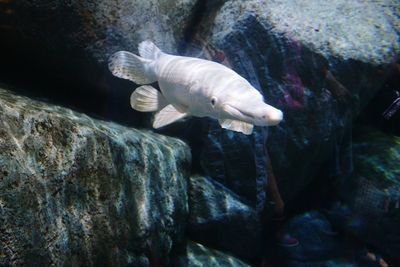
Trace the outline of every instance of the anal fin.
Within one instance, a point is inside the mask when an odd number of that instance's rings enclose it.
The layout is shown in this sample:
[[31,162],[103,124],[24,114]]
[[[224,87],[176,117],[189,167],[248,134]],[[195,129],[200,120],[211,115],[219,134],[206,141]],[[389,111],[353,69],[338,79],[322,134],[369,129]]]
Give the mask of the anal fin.
[[244,134],[249,135],[251,134],[253,130],[253,126],[252,124],[237,120],[225,119],[220,119],[219,122],[222,128],[234,131],[243,133]]
[[169,104],[155,115],[155,118],[153,123],[153,127],[156,129],[165,126],[181,119],[189,115],[187,112],[182,112],[177,110],[173,105]]
[[130,99],[130,103],[132,108],[138,111],[145,112],[149,112],[161,110],[163,108],[167,105],[167,103],[164,97],[158,90],[153,87],[148,85],[144,85],[137,88],[131,95]]

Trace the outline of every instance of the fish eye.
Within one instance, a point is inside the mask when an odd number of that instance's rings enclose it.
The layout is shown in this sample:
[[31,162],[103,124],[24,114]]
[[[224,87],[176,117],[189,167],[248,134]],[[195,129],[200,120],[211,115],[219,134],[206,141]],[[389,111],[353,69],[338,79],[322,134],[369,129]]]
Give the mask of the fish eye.
[[211,100],[211,105],[214,107],[217,101],[217,98],[216,97],[212,97]]

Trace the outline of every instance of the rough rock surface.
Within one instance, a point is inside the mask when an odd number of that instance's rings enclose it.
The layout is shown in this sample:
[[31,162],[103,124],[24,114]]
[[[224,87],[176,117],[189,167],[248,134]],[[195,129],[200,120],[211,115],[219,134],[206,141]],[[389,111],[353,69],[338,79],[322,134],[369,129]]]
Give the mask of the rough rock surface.
[[156,260],[165,266],[170,262],[173,247],[182,242],[188,210],[186,180],[190,166],[190,155],[188,147],[181,141],[152,133],[128,128],[112,123],[95,120],[67,109],[17,96],[0,88],[0,264],[38,266],[147,266]]
[[240,197],[217,182],[205,177],[195,175],[190,177],[189,188],[189,214],[188,231],[189,237],[193,240],[224,251],[228,251],[243,259],[254,260],[260,257],[262,245],[261,224],[259,217],[255,210],[246,205]]
[[25,34],[39,40],[50,48],[74,49],[83,52],[88,56],[95,58],[99,62],[106,62],[111,54],[119,50],[136,51],[138,42],[148,39],[155,41],[164,51],[176,52],[177,41],[183,38],[184,28],[190,16],[195,1],[185,0],[143,1],[139,0],[129,1],[111,1],[107,0],[95,1],[82,1],[36,0],[34,1],[16,1],[14,9],[19,19],[17,27]]
[[223,266],[238,267],[249,267],[251,266],[231,255],[227,254],[223,252],[208,248],[198,243],[193,242],[189,241],[187,245],[187,253],[186,257],[181,257],[180,267],[219,267]]
[[277,34],[281,33],[286,38],[300,42],[301,44],[326,57],[335,57],[345,60],[353,60],[376,64],[385,64],[397,59],[400,48],[398,37],[400,26],[398,18],[399,6],[398,2],[391,0],[367,1],[350,1],[340,0],[331,2],[298,0],[289,2],[279,0],[267,1],[251,0],[246,2],[226,1],[215,18],[215,26],[211,29],[213,38],[221,40],[235,30],[235,26],[249,14],[253,14],[266,26],[270,26],[270,30]]

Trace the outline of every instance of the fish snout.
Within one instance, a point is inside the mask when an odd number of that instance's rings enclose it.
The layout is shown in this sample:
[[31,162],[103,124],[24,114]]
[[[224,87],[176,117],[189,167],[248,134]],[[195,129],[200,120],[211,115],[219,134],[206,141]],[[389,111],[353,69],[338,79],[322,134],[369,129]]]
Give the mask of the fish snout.
[[281,110],[274,108],[270,107],[272,108],[268,110],[262,117],[266,126],[274,126],[280,123],[283,119],[283,113]]

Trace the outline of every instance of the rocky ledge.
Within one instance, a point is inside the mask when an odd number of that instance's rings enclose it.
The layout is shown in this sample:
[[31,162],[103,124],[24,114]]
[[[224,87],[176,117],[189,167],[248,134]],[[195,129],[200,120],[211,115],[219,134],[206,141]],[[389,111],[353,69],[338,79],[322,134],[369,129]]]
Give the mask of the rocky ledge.
[[147,266],[154,261],[164,265],[171,263],[174,248],[182,244],[188,207],[187,182],[190,166],[190,151],[182,141],[145,131],[132,129],[108,122],[97,120],[64,108],[18,96],[0,88],[0,265],[70,266]]

